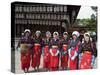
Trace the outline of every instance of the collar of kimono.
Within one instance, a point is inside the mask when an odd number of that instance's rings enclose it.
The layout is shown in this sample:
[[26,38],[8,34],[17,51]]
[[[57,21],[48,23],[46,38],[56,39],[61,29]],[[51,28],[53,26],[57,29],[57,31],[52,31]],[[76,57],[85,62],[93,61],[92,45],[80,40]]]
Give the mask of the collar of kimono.
[[67,38],[64,38],[64,40],[67,40]]
[[24,37],[26,36],[22,37],[25,39],[29,39],[29,37]]
[[59,39],[55,39],[54,37],[54,41],[57,41]]
[[78,39],[74,40],[72,40],[72,46],[76,46],[78,42]]

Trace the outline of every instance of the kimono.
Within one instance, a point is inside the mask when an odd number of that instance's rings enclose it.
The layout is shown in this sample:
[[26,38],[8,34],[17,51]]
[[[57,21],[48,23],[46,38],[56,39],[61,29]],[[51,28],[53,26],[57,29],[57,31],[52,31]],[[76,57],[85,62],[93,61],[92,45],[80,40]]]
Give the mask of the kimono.
[[44,45],[44,50],[43,63],[43,68],[49,69],[50,61],[50,55],[49,50],[51,43],[50,44],[51,40],[49,39],[44,39],[44,43],[43,41]]
[[74,40],[72,39],[70,43],[69,56],[69,68],[70,70],[74,70],[77,69],[78,61],[78,55],[80,52],[80,45],[81,43],[78,39]]
[[92,42],[90,41],[88,42],[84,41],[84,43],[82,45],[82,56],[80,62],[79,68],[82,69],[91,69],[92,67],[91,62],[92,64],[92,56],[94,52],[93,51]]
[[31,38],[23,37],[22,36],[20,41],[21,55],[21,66],[22,70],[26,71],[24,70],[27,69],[27,72],[30,66],[31,56],[30,52],[32,47],[32,42]]
[[35,69],[36,67],[39,68],[41,55],[42,42],[42,39],[38,38],[35,38],[33,39],[34,41],[32,52],[32,62],[31,66]]
[[69,45],[67,44],[69,44],[69,40],[67,39],[63,39],[61,42],[61,47],[62,45],[61,52],[61,67],[63,68],[67,68],[68,66],[68,49]]
[[50,57],[50,71],[54,71],[58,70],[59,66],[59,39],[52,39],[51,42]]

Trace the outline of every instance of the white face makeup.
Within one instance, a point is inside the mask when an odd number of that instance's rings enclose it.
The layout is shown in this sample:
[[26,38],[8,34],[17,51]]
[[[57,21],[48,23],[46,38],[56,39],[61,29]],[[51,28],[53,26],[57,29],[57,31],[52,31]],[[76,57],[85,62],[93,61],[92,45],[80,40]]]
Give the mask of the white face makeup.
[[67,38],[67,35],[63,35],[64,38]]
[[87,41],[88,42],[90,38],[91,37],[87,34],[85,34],[84,37],[85,41]]
[[74,41],[77,37],[76,35],[73,35],[73,36]]
[[48,38],[52,37],[48,34],[46,34],[46,37]]
[[36,37],[39,37],[40,35],[41,34],[36,34]]
[[56,39],[59,37],[56,35],[53,36],[55,40]]
[[25,35],[25,37],[29,37],[29,32],[26,32]]
[[87,36],[84,37],[85,41],[89,42],[87,41],[89,41],[89,37]]

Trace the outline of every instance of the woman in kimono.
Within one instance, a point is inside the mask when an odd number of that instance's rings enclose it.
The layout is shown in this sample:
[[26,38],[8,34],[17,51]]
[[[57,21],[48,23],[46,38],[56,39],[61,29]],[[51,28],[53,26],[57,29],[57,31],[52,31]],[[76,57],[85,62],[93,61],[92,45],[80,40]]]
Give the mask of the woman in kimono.
[[77,65],[78,61],[77,62],[78,57],[77,57],[80,51],[80,45],[81,43],[78,38],[79,36],[79,32],[78,31],[74,31],[72,34],[72,39],[70,43],[70,49],[68,50],[69,54],[69,68],[70,70],[74,70],[77,69]]
[[61,41],[61,47],[62,45],[61,52],[61,66],[63,70],[68,68],[68,46],[69,48],[68,44],[69,44],[68,34],[69,33],[65,32],[63,34],[63,39]]
[[51,43],[50,44],[51,40],[51,34],[48,30],[46,33],[46,38],[44,40],[44,50],[43,63],[43,67],[47,70],[49,70],[50,59],[50,55],[49,50]]
[[92,58],[93,52],[94,54],[93,47],[92,38],[91,38],[89,33],[85,33],[84,36],[84,38],[82,44],[82,55],[81,53],[82,57],[81,55],[80,65],[79,68],[82,69],[91,69],[92,67]]
[[40,62],[41,54],[42,50],[41,52],[42,46],[42,40],[40,36],[41,36],[41,32],[40,31],[36,31],[35,36],[35,38],[33,39],[34,41],[33,47],[32,51],[33,49],[32,54],[32,64],[31,64],[34,69],[38,71],[39,70]]
[[58,70],[59,66],[59,42],[60,44],[59,40],[59,36],[58,32],[54,32],[53,35],[53,40],[52,38],[51,43],[50,56],[50,71],[54,71]]
[[30,38],[31,33],[29,29],[26,29],[24,32],[24,33],[21,38],[19,43],[21,50],[21,67],[23,71],[24,69],[24,72],[28,72],[30,65],[31,56],[30,52],[32,47],[32,43],[31,36]]

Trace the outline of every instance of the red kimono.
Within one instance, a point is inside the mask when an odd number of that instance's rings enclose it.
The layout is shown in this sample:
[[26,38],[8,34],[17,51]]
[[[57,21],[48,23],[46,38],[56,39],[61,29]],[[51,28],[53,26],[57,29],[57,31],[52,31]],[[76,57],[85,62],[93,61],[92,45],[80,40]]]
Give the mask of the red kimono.
[[64,69],[65,68],[68,66],[68,54],[67,53],[68,45],[64,46],[62,48],[63,53],[64,52],[66,52],[66,54],[62,55],[61,58],[61,65]]
[[[59,45],[59,40],[57,38],[56,40],[52,39],[51,46],[52,44],[52,48],[50,50],[50,71],[54,71],[58,70],[59,66],[59,47],[58,49]],[[55,49],[54,47],[55,45]]]
[[49,70],[50,60],[50,54],[49,50],[50,46],[51,42],[50,44],[51,40],[50,37],[48,40],[47,38],[43,40],[45,41],[43,42],[44,46],[44,50],[43,63],[43,68],[47,68],[45,69]]
[[[70,46],[71,46],[70,51],[69,62],[69,66],[70,70],[73,70],[77,69],[77,62],[78,64],[77,59],[77,55],[74,55],[78,52],[80,45],[80,41],[76,40],[77,41],[72,40]],[[75,58],[73,60],[72,58],[75,56]],[[76,52],[76,53],[75,54],[75,52]]]
[[53,71],[54,71],[58,70],[59,64],[59,56],[58,55],[54,56],[52,54],[56,54],[57,53],[57,49],[52,48],[51,53],[52,53],[50,56],[50,70]]
[[[75,70],[76,68],[76,63],[77,65],[76,57],[73,61],[70,57],[70,67],[69,65],[70,69],[71,70]],[[73,57],[75,53],[75,50],[71,50],[70,55],[71,53],[71,57]]]
[[31,54],[30,55],[31,47],[31,43],[32,45],[31,38],[22,37],[20,43],[21,44],[29,44],[27,45],[28,49],[27,47],[28,51],[27,49],[26,52],[23,52],[22,50],[25,50],[21,48],[22,49],[21,51],[21,67],[23,71],[24,69],[24,72],[27,68],[27,72],[30,66]]
[[34,45],[33,49],[32,60],[32,67],[34,68],[39,67],[40,63],[41,51],[40,53],[41,47],[40,45]]
[[34,41],[33,49],[31,50],[33,50],[32,53],[32,62],[31,66],[34,68],[37,68],[35,67],[39,68],[40,64],[41,52],[41,44],[42,40],[39,38],[35,38]]
[[50,59],[49,46],[48,45],[44,47],[44,52],[43,63],[43,67],[49,69]]
[[61,56],[61,66],[64,70],[65,69],[68,67],[68,45],[70,41],[66,38],[66,39],[63,38],[61,42],[62,43]]
[[21,53],[21,66],[22,70],[25,70],[25,68],[28,70],[30,66],[30,58],[31,60],[30,55],[30,51],[29,49],[27,53]]
[[92,43],[90,40],[87,44],[86,40],[82,45],[83,50],[82,51],[83,54],[80,61],[80,65],[79,68],[82,69],[91,69],[92,67],[91,62],[92,64],[92,56],[93,52]]
[[80,62],[80,67],[79,65],[80,69],[91,69],[92,67],[91,68],[92,57],[91,53],[87,51],[86,50],[83,54],[82,58]]

